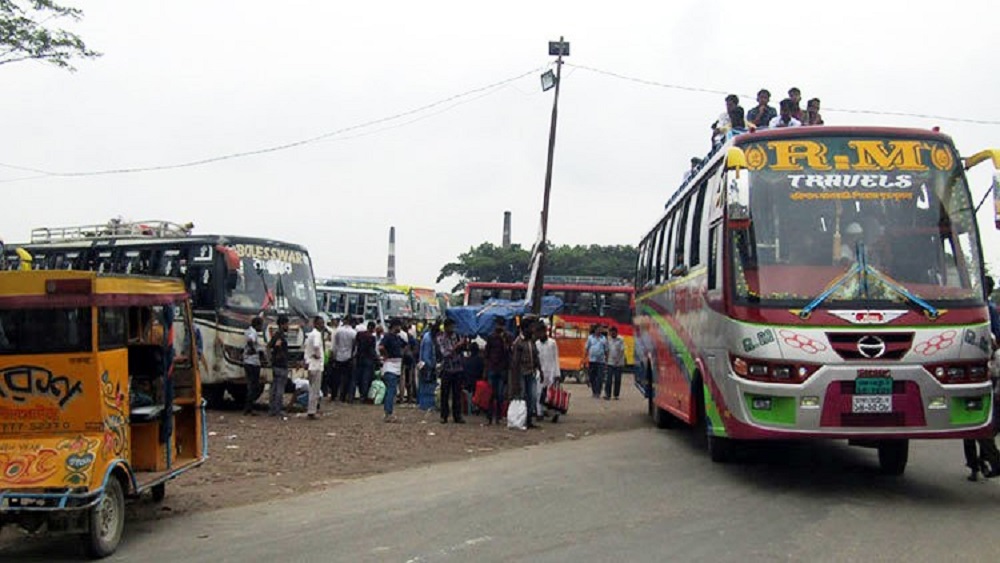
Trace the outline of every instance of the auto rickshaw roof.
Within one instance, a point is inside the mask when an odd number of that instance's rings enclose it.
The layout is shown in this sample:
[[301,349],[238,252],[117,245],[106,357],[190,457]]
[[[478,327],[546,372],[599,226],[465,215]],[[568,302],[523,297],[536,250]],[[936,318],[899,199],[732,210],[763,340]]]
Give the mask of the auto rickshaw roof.
[[149,306],[183,302],[188,296],[183,283],[180,279],[73,271],[37,270],[33,271],[12,271],[0,272],[0,308],[7,309],[49,307],[126,306]]

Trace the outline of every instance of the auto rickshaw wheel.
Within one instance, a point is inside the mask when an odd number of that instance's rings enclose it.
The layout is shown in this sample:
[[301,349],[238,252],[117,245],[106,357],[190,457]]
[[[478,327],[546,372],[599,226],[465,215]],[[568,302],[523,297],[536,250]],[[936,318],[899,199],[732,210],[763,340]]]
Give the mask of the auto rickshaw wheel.
[[152,500],[157,503],[162,502],[165,497],[166,492],[165,487],[165,483],[161,483],[151,487]]
[[87,551],[92,557],[102,558],[114,553],[120,543],[125,524],[125,504],[124,493],[120,482],[113,474],[109,479],[101,500],[89,510],[88,532],[85,537]]

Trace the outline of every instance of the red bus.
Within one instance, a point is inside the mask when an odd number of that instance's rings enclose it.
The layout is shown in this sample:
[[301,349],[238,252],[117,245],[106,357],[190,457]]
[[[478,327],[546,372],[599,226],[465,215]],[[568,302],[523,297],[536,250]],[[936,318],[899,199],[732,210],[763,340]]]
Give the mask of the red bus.
[[[558,297],[564,303],[562,311],[552,319],[552,333],[559,347],[560,367],[564,376],[573,376],[578,382],[586,379],[586,362],[585,346],[591,324],[600,324],[617,328],[626,345],[626,363],[632,358],[634,346],[632,319],[635,304],[633,286],[613,285],[605,278],[582,278],[559,278],[543,285],[543,294]],[[468,282],[465,291],[465,305],[480,305],[494,298],[509,300],[521,300],[526,298],[526,283],[480,282]]]

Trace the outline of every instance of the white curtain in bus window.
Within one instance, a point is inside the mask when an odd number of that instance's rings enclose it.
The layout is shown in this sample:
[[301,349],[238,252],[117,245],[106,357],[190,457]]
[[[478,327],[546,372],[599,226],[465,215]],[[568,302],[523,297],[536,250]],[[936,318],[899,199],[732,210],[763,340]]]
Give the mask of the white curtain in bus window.
[[[746,226],[731,227],[737,299],[787,306],[803,306],[841,278],[856,264],[867,264],[864,276],[845,280],[825,303],[845,305],[899,304],[907,298],[891,285],[900,284],[909,293],[939,307],[981,300],[980,251],[972,202],[959,160],[947,143],[925,140],[881,140],[832,137],[811,140],[775,141],[750,145],[746,150],[753,168],[750,174],[751,222]],[[789,158],[789,154],[810,154],[810,158]]]

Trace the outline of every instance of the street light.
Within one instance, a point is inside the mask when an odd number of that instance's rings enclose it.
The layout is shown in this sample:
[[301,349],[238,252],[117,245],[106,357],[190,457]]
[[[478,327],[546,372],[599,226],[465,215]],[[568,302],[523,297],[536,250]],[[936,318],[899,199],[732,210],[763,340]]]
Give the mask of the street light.
[[537,264],[533,264],[534,275],[530,275],[531,287],[531,297],[532,313],[540,315],[543,293],[545,256],[547,251],[547,225],[556,132],[562,60],[564,56],[569,56],[569,44],[561,36],[557,42],[548,42],[548,50],[550,55],[557,56],[555,76],[553,78],[551,69],[542,75],[542,87],[544,92],[554,86],[555,90],[551,117],[548,153],[541,221],[541,235],[537,250]]
[[556,83],[556,79],[555,75],[552,70],[548,70],[541,75],[541,83],[543,92],[548,90],[554,87]]

